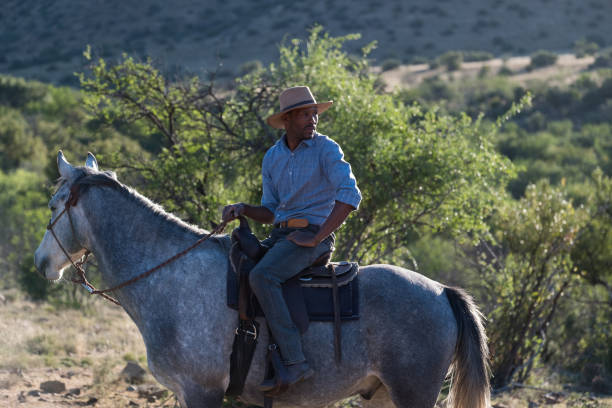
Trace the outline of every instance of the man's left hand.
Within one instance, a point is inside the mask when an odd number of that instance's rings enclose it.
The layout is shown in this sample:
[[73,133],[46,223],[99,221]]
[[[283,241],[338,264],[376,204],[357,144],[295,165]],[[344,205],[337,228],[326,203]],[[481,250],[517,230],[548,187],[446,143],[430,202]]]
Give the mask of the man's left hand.
[[288,240],[299,246],[308,247],[315,247],[320,243],[316,239],[316,235],[310,232],[304,231],[298,231],[291,232],[287,237],[287,241]]

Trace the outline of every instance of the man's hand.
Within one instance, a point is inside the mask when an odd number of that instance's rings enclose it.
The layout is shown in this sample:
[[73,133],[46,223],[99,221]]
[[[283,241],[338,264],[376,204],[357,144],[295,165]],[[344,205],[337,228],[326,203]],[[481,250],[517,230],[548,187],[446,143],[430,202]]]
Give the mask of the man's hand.
[[288,240],[299,246],[308,247],[316,247],[319,243],[316,238],[315,234],[311,232],[298,230],[291,233],[287,236],[287,240]]
[[243,215],[245,211],[245,203],[237,203],[235,204],[228,205],[223,208],[222,214],[222,218],[223,222],[229,222]]

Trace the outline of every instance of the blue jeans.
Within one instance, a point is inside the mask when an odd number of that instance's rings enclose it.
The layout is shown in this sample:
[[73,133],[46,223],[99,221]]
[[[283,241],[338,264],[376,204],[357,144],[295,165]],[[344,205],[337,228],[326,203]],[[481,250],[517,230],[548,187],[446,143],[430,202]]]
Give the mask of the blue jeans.
[[[287,235],[296,230],[295,228],[275,228],[267,239],[262,243],[270,248],[250,273],[249,281],[252,289],[261,305],[274,338],[278,345],[285,364],[295,364],[305,361],[299,331],[293,322],[283,296],[281,284],[293,277],[310,265],[320,256],[333,248],[335,237],[333,233],[314,248],[301,247],[286,239]],[[318,226],[312,225],[302,229],[314,233],[318,232]]]

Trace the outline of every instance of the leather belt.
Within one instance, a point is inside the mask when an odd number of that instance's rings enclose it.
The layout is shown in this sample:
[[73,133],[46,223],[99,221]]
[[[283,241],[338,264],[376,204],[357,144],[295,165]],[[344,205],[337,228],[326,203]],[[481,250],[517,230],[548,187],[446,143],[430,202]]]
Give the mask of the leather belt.
[[308,227],[309,223],[307,219],[295,218],[297,219],[291,219],[284,221],[282,221],[274,225],[276,229],[277,228],[303,228]]

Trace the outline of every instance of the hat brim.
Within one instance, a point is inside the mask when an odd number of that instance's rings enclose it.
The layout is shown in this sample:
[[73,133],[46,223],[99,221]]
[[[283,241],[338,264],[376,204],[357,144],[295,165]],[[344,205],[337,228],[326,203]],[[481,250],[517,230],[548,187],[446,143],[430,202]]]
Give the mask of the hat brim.
[[326,111],[333,103],[333,101],[329,101],[327,102],[317,103],[301,105],[291,109],[281,112],[275,114],[268,117],[266,121],[268,125],[274,128],[279,129],[284,129],[284,125],[283,116],[287,113],[294,110],[315,106],[317,107],[317,113],[320,114]]

